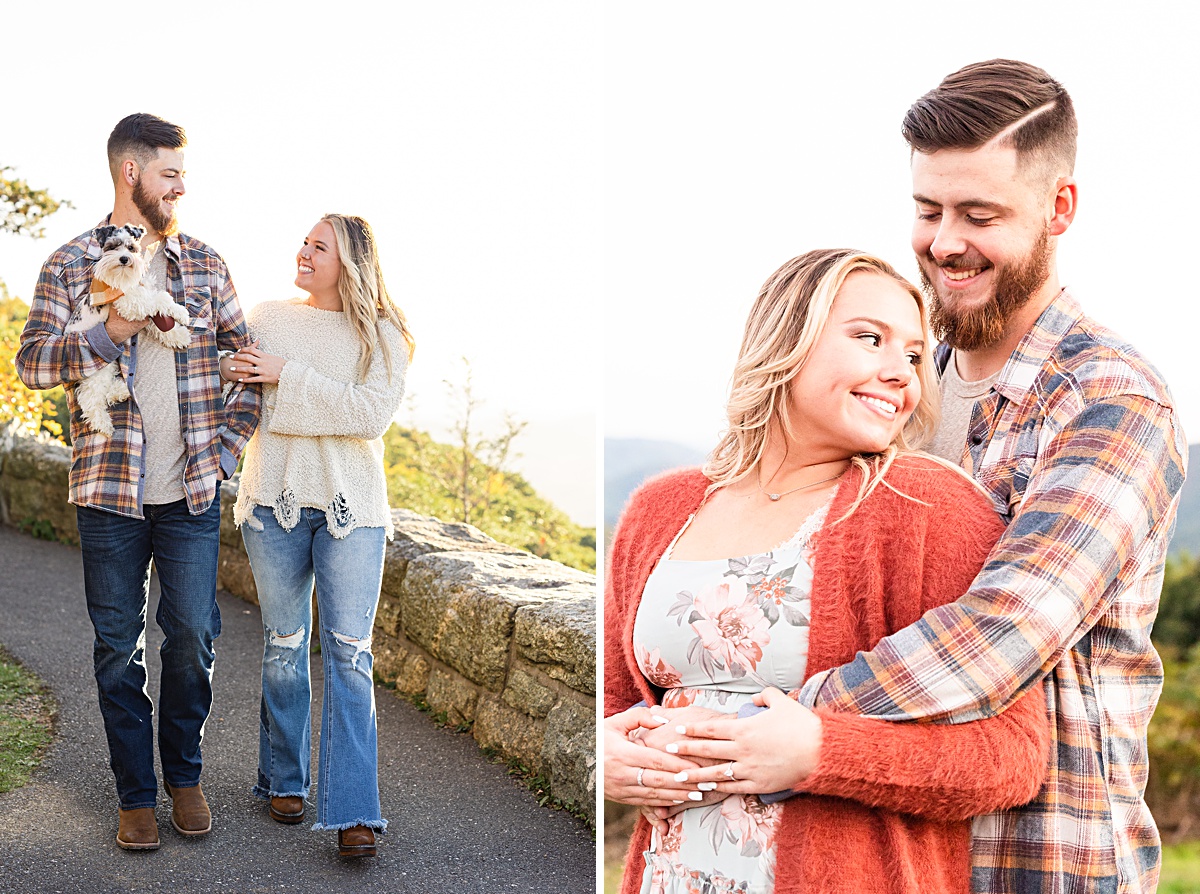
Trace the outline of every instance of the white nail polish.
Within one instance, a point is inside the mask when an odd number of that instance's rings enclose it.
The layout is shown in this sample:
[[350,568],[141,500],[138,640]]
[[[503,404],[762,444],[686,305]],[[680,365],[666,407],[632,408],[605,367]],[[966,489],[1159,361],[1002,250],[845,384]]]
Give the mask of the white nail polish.
[[685,803],[684,801],[680,800],[673,800],[673,803],[677,805]]
[[702,800],[703,794],[697,791],[698,792],[691,792],[687,795],[690,800],[697,801]]
[[674,780],[682,782],[686,782],[688,778],[688,775],[686,771],[681,771],[674,776]]
[[679,747],[677,743],[670,743],[665,746],[665,750],[669,753],[675,754],[678,753]]
[[665,724],[669,722],[668,719],[657,715],[651,715],[651,719],[656,722],[660,724]]
[[676,725],[675,730],[678,734],[685,735],[687,730],[686,731],[686,726],[682,725]]
[[703,782],[697,784],[697,788],[701,791],[711,791],[716,789],[718,783],[712,782]]

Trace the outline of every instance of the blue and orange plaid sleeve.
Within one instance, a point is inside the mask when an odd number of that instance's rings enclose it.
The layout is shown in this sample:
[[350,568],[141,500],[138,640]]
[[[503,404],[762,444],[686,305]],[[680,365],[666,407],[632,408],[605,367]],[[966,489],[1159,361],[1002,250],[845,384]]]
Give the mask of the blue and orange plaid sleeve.
[[[261,408],[261,385],[236,383],[225,400],[226,423],[221,433],[221,467],[227,479],[232,475],[243,452],[259,421]],[[223,278],[215,302],[217,347],[222,351],[237,350],[250,344],[251,340],[231,277],[222,263]]]
[[[45,389],[82,380],[121,354],[121,349],[114,346],[100,324],[92,331],[64,332],[74,315],[78,301],[84,300],[92,278],[81,270],[82,254],[70,251],[70,244],[54,254],[42,267],[15,359],[18,375],[28,388]],[[78,281],[69,282],[64,274],[72,269],[79,275]]]

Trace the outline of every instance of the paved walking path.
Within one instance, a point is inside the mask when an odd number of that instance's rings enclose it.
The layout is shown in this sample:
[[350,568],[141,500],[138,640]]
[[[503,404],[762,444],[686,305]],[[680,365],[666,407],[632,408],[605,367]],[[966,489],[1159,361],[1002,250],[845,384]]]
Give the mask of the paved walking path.
[[[312,821],[289,827],[270,820],[264,803],[250,795],[256,767],[262,625],[257,607],[225,593],[218,594],[224,629],[217,642],[214,704],[203,744],[205,767],[202,781],[213,815],[213,832],[200,839],[185,839],[171,829],[169,801],[161,792],[157,813],[162,845],[158,852],[122,852],[115,844],[117,805],[91,667],[92,633],[84,601],[79,550],[34,539],[0,525],[0,642],[51,687],[60,704],[55,741],[31,784],[0,797],[0,892],[15,894],[150,892],[259,894],[269,892],[410,892],[583,894],[595,891],[595,836],[583,823],[564,813],[538,807],[531,793],[508,777],[503,766],[489,762],[470,737],[437,728],[410,704],[377,687],[381,799],[389,827],[375,859],[343,860],[336,855],[336,833],[308,831]],[[153,620],[158,588],[152,585],[147,654],[152,696],[157,700],[158,648],[162,636]],[[320,716],[321,664],[313,661],[314,759]]]

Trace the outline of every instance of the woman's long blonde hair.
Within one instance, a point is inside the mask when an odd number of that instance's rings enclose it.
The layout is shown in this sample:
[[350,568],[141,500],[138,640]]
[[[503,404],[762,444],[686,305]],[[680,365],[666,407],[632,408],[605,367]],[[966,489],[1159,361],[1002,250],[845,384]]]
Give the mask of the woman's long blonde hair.
[[[773,426],[786,435],[794,430],[789,410],[794,380],[826,328],[837,293],[848,276],[857,271],[872,272],[893,279],[912,296],[918,307],[923,332],[929,332],[926,308],[920,292],[884,261],[854,249],[814,250],[789,260],[771,275],[760,290],[748,318],[732,380],[727,409],[728,427],[703,469],[712,482],[709,492],[739,481],[754,472],[761,461]],[[847,515],[878,485],[898,452],[918,449],[932,438],[938,419],[938,389],[928,350],[915,369],[922,394],[911,416],[895,441],[879,454],[853,456],[850,461],[865,473],[859,493]]]
[[359,378],[365,380],[372,357],[377,347],[381,350],[390,381],[393,369],[390,347],[386,339],[381,336],[380,323],[384,320],[391,322],[399,331],[407,346],[408,358],[412,357],[415,344],[403,313],[391,298],[384,283],[374,236],[369,224],[361,217],[330,213],[321,218],[330,223],[334,232],[341,264],[338,282],[338,289],[346,315],[362,346],[358,368]]

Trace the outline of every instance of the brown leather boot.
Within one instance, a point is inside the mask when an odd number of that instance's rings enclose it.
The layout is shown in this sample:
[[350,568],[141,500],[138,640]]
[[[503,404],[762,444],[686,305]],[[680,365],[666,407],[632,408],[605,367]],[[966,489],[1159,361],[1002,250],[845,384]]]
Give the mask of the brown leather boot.
[[178,833],[185,836],[198,836],[206,834],[211,830],[211,815],[200,785],[184,788],[176,788],[165,782],[165,787],[173,802],[172,809],[172,824]]
[[345,857],[359,857],[376,856],[376,848],[374,832],[371,828],[360,825],[338,831],[338,839],[339,855]]
[[153,850],[159,848],[160,844],[154,807],[147,807],[128,810],[119,809],[119,827],[116,839],[118,846],[127,850]]
[[305,805],[303,798],[296,796],[283,797],[272,796],[269,803],[269,814],[275,821],[286,824],[294,824],[299,823],[304,819]]

